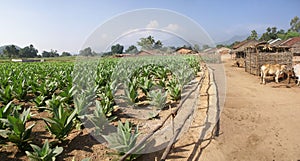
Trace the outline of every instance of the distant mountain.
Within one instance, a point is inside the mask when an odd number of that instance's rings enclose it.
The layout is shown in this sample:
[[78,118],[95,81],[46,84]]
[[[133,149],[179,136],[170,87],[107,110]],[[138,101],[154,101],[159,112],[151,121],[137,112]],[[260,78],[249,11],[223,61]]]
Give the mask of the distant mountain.
[[[3,54],[3,50],[4,51],[6,46],[11,46],[9,45],[3,45],[5,46],[0,46],[0,54]],[[16,48],[20,50],[21,48],[19,46],[15,45]]]
[[249,35],[236,35],[231,38],[225,41],[219,42],[215,44],[218,44],[229,45],[235,42],[236,41],[241,41],[245,40],[248,36]]

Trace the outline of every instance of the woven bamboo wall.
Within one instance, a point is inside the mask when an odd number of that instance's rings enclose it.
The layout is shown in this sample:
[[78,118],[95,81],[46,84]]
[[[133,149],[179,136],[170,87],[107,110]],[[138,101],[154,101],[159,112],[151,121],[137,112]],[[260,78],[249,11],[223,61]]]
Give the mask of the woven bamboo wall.
[[245,71],[251,74],[258,75],[260,74],[260,67],[264,64],[286,64],[290,69],[292,66],[293,54],[290,52],[282,52],[278,53],[246,53],[245,67]]

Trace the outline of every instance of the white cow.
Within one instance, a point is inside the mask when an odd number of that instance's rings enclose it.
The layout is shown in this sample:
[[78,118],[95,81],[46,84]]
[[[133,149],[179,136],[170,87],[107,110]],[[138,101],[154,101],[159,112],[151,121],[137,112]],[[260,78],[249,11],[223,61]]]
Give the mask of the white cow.
[[279,81],[278,82],[279,75],[286,71],[287,70],[287,66],[286,65],[276,64],[272,65],[274,64],[266,64],[261,66],[261,83],[266,84],[265,79],[266,76],[269,75],[275,75],[275,82],[278,83]]
[[300,84],[300,64],[297,64],[293,66],[293,68],[294,76],[298,78],[297,83],[298,87]]

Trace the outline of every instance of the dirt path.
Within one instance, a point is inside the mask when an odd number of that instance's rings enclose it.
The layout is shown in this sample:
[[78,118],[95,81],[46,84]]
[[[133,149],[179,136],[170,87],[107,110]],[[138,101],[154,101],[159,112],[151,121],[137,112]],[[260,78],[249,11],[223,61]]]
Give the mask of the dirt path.
[[212,161],[210,160],[218,161],[229,160],[227,161],[239,160],[300,160],[300,88],[293,85],[292,88],[288,88],[283,84],[276,84],[271,82],[266,85],[260,85],[259,77],[251,75],[245,72],[243,68],[232,67],[233,61],[227,58],[225,61],[225,70],[227,78],[227,90],[225,106],[221,114],[220,130],[221,135],[210,143],[204,150],[199,160]]

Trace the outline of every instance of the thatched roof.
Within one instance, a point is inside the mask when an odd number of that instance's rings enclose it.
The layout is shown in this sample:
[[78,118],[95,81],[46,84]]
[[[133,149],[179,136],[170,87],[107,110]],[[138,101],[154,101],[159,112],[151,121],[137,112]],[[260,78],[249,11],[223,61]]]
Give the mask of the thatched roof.
[[300,37],[292,37],[294,38],[290,38],[284,41],[280,44],[280,46],[285,47],[292,47],[295,43],[300,42]]
[[182,54],[190,54],[194,53],[194,51],[190,49],[182,47],[180,49],[179,47],[176,51],[177,53]]
[[260,43],[256,40],[246,40],[242,41],[242,42],[238,44],[233,46],[234,51],[236,52],[240,52],[244,51],[247,47],[255,47],[256,45],[256,44]]
[[144,56],[151,55],[155,55],[154,51],[150,51],[142,50],[140,51],[135,55],[140,56]]
[[217,50],[220,54],[227,54],[231,52],[231,49],[224,47],[222,47]]

